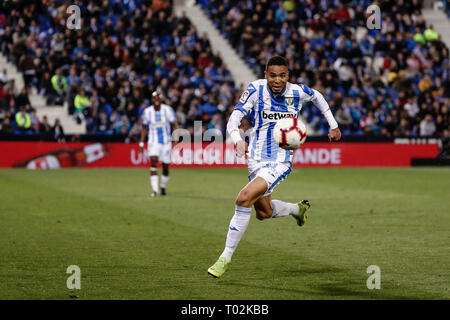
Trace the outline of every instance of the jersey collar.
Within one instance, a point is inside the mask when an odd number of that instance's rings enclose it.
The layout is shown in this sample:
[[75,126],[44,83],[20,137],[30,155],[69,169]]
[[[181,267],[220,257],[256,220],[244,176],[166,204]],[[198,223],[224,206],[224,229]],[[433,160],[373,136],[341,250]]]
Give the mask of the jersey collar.
[[275,99],[279,99],[283,97],[284,97],[285,94],[287,90],[288,83],[287,82],[283,90],[283,91],[277,94],[272,93],[268,86],[268,85],[267,81],[265,86],[267,91],[269,92],[270,96],[274,98]]

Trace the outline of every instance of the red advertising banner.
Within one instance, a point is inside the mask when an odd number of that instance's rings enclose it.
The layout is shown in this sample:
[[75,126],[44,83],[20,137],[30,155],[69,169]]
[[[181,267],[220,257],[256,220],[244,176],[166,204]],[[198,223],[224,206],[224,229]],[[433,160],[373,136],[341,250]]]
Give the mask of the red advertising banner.
[[[68,143],[46,142],[0,142],[0,167],[4,168],[19,167],[33,169],[53,169],[71,167],[148,167],[150,163],[146,152],[140,154],[138,144],[115,143]],[[329,143],[307,142],[300,148],[294,151],[293,165],[301,167],[311,166],[324,167],[349,166],[411,166],[411,158],[435,158],[439,151],[438,143],[415,144],[409,143]],[[219,167],[246,166],[246,159],[236,157],[233,144],[220,143],[179,143],[172,148],[172,167]]]

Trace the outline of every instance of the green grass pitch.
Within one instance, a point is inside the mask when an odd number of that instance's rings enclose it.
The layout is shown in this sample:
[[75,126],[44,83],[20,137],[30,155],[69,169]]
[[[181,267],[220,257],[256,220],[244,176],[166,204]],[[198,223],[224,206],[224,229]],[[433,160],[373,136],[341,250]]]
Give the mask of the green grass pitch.
[[[207,274],[207,268],[213,264],[223,249],[229,222],[234,212],[234,201],[238,192],[247,182],[246,169],[172,169],[166,197],[150,198],[148,169],[72,169],[53,171],[0,170],[0,299],[69,299],[75,295],[82,299],[449,299],[450,231],[450,170],[445,168],[355,168],[307,169],[298,168],[274,191],[273,198],[293,202],[308,198],[312,204],[306,225],[299,228],[291,217],[258,221],[253,214],[250,224],[233,258],[231,266],[222,278],[214,279]],[[69,290],[66,286],[68,265],[78,265],[81,270],[81,290]],[[378,265],[381,270],[381,289],[369,290],[366,285],[368,265]]]

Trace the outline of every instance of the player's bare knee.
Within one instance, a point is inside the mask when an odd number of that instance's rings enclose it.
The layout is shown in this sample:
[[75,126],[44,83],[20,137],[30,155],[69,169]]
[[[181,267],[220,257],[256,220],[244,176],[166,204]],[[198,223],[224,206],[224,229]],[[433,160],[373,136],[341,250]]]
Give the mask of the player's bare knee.
[[250,207],[251,203],[250,202],[251,199],[250,198],[249,192],[245,190],[241,190],[236,199],[236,204],[237,206],[246,207]]
[[236,205],[242,207],[249,207],[251,206],[250,201],[244,198],[238,196],[238,198],[236,200]]
[[150,157],[151,167],[157,167],[158,161],[158,157],[152,157],[154,156]]

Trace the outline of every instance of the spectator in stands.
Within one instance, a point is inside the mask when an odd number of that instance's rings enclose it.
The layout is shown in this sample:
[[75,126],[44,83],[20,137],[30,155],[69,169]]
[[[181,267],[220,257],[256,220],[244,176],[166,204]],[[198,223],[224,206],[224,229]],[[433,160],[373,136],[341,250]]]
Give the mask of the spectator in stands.
[[400,121],[400,123],[395,133],[395,136],[406,137],[410,136],[411,132],[411,127],[409,122],[408,119],[404,118],[403,117]]
[[6,90],[4,88],[4,84],[0,82],[0,110],[6,109]]
[[364,56],[369,56],[369,57],[373,56],[373,48],[374,48],[372,40],[369,38],[368,33],[365,33],[363,37],[360,41],[359,44],[359,48]]
[[115,129],[115,134],[126,135],[128,135],[128,131],[130,130],[130,124],[127,116],[123,115],[121,119],[119,124]]
[[23,74],[24,83],[26,88],[30,88],[32,84],[32,81],[36,73],[35,66],[33,59],[30,55],[24,55],[20,58],[19,65],[20,69],[22,70]]
[[96,129],[96,133],[101,134],[112,134],[112,131],[110,131],[110,122],[106,113],[104,110],[101,110],[98,117],[97,118]]
[[376,131],[377,120],[376,119],[374,116],[374,112],[371,110],[369,110],[367,115],[362,117],[360,121],[360,127],[366,134],[370,135],[375,131]]
[[[389,6],[388,10],[382,10],[383,18],[382,32],[371,31],[358,38],[353,36],[356,32],[355,25],[365,26],[364,7],[358,6],[354,11],[354,21],[350,21],[351,13],[345,7],[345,2],[340,1],[337,9],[335,1],[326,0],[315,6],[312,2],[298,2],[297,21],[306,21],[301,25],[307,28],[306,33],[300,36],[301,44],[292,51],[291,46],[297,38],[293,36],[284,39],[284,35],[289,34],[295,35],[295,27],[284,23],[288,17],[281,1],[269,5],[276,13],[270,28],[260,30],[251,26],[252,16],[243,17],[241,24],[236,24],[234,34],[242,34],[248,48],[244,47],[243,53],[249,65],[258,73],[262,70],[258,65],[253,63],[262,50],[255,55],[251,49],[254,43],[263,43],[267,39],[276,38],[280,42],[287,42],[277,46],[272,41],[266,48],[264,54],[270,55],[276,52],[282,55],[292,54],[293,60],[304,68],[293,68],[292,72],[299,81],[311,86],[322,85],[324,93],[331,100],[339,93],[345,97],[363,97],[359,107],[350,113],[355,123],[369,114],[369,104],[379,125],[373,127],[376,134],[383,127],[383,121],[387,121],[386,114],[393,113],[384,134],[393,133],[392,126],[400,126],[399,111],[404,110],[412,115],[417,112],[416,102],[404,98],[417,96],[417,105],[426,100],[438,100],[441,105],[447,103],[443,96],[450,96],[445,88],[443,94],[437,88],[441,87],[446,88],[439,80],[439,75],[447,82],[450,78],[450,72],[445,68],[448,58],[448,50],[438,37],[425,37],[426,26],[417,1],[392,6],[386,1],[382,1],[382,6]],[[419,113],[414,117],[407,116],[410,120],[403,121],[403,131],[411,133],[420,132],[418,125],[425,114]],[[310,26],[321,26],[316,22],[321,16],[325,16],[327,20],[323,38],[314,35],[308,31]],[[349,69],[338,72],[341,66],[336,66],[336,72],[330,72],[338,58],[345,58],[349,63]],[[204,0],[201,6],[210,12],[216,9],[218,2],[213,0]],[[214,12],[216,21],[226,20],[226,8]],[[234,11],[243,11],[246,4],[237,2]],[[315,115],[310,111],[306,121],[315,121]],[[362,132],[357,126],[353,126],[350,134]],[[384,65],[380,64],[376,56],[385,57]],[[217,24],[227,35],[226,24]],[[322,54],[320,41],[324,43],[326,50]],[[259,5],[264,1],[255,0],[252,4]],[[316,63],[326,57],[325,63]],[[375,104],[369,101],[381,99]],[[336,21],[342,29],[336,28]],[[302,70],[305,76],[299,77]],[[317,75],[312,71],[319,69]],[[391,109],[394,104],[397,110]],[[338,110],[336,103],[334,111]],[[309,113],[305,108],[304,113]]]
[[15,104],[16,108],[21,109],[19,108],[25,107],[29,108],[31,106],[30,101],[28,97],[28,92],[26,87],[23,87],[19,94],[15,99]]
[[346,133],[350,132],[351,128],[351,125],[353,121],[352,117],[348,110],[348,109],[339,108],[336,113],[335,118],[338,123],[340,128],[342,132],[346,132]]
[[52,126],[51,134],[52,138],[56,141],[61,142],[65,142],[65,138],[64,131],[59,118],[56,118],[55,121],[53,128]]
[[12,134],[14,133],[13,129],[13,125],[12,127],[9,117],[5,117],[3,120],[3,123],[1,124],[0,133],[5,134]]
[[437,114],[436,120],[435,127],[436,125],[436,130],[434,134],[439,137],[443,136],[445,131],[445,130],[449,128],[444,122],[444,119],[442,115],[440,113],[438,116]]
[[[216,25],[255,72],[262,76],[266,58],[276,52],[290,58],[293,79],[321,89],[336,113],[350,96],[354,101],[347,111],[353,119],[348,134],[364,134],[359,121],[372,110],[377,126],[370,126],[370,133],[378,134],[386,121],[385,135],[390,133],[393,125],[401,127],[401,122],[406,116],[410,134],[420,133],[420,122],[429,112],[437,125],[439,114],[446,123],[442,107],[449,104],[450,88],[449,50],[432,29],[427,27],[416,1],[393,5],[386,0],[381,1],[383,20],[381,31],[371,30],[360,37],[357,26],[365,26],[364,8],[361,4],[353,10],[346,9],[355,1],[287,1],[269,2],[264,0],[225,2],[214,0],[202,0],[201,4],[214,19]],[[225,119],[244,89],[234,87],[228,70],[219,55],[213,54],[208,39],[198,35],[186,15],[176,17],[167,2],[139,1],[116,2],[107,6],[92,0],[82,13],[87,27],[75,33],[65,27],[63,14],[65,7],[52,2],[48,7],[37,4],[31,7],[28,2],[2,3],[0,7],[10,14],[0,38],[0,50],[16,65],[31,57],[28,70],[34,69],[37,76],[29,80],[50,97],[61,91],[69,102],[69,111],[76,109],[73,105],[78,87],[83,88],[90,99],[92,110],[85,122],[89,132],[97,131],[102,109],[106,110],[107,121],[113,110],[133,123],[137,121],[142,111],[145,97],[159,86],[171,99],[169,103],[176,111],[184,114],[184,125],[188,127],[206,113],[211,121],[216,113]],[[16,113],[17,92],[10,93],[5,85],[7,110]],[[323,120],[305,107],[303,112],[319,131],[324,127]],[[348,64],[333,68],[336,60],[346,58]],[[420,111],[416,113],[415,102],[410,98],[416,96]],[[303,34],[303,29],[309,30],[311,25],[316,32]],[[106,23],[100,23],[99,16],[106,19]],[[225,86],[222,81],[230,81],[230,87]],[[389,126],[387,114],[392,117]],[[23,96],[18,101],[23,104]],[[397,129],[392,134],[399,134]]]
[[46,115],[44,115],[40,124],[39,129],[39,133],[45,138],[49,138],[51,134],[52,128],[49,123]]
[[[91,96],[92,110],[86,122],[89,130],[96,130],[96,120],[90,117],[99,117],[99,108],[117,110],[121,116],[125,114],[133,122],[137,121],[141,111],[144,95],[142,88],[146,86],[147,95],[159,86],[173,98],[172,104],[176,108],[179,103],[182,91],[189,92],[185,97],[188,103],[194,98],[191,90],[198,88],[199,84],[181,83],[182,79],[188,79],[196,69],[207,94],[213,90],[217,91],[224,79],[230,80],[230,73],[225,69],[222,61],[212,53],[209,41],[205,35],[198,37],[192,25],[184,13],[180,18],[171,13],[171,7],[164,1],[159,5],[151,1],[144,0],[138,4],[133,2],[113,4],[114,10],[91,1],[83,13],[85,21],[89,21],[89,26],[77,33],[66,29],[62,22],[64,7],[52,2],[49,6],[30,6],[26,3],[18,2],[9,10],[10,3],[6,4],[7,10],[13,13],[7,21],[8,27],[2,37],[2,52],[12,56],[15,62],[27,62],[27,69],[39,72],[38,77],[30,77],[29,82],[36,81],[40,91],[46,95],[48,104],[61,104],[65,96],[69,104],[69,114],[75,110],[75,88],[81,87],[86,91],[86,96]],[[30,16],[39,16],[39,24],[32,22],[21,20],[20,11],[26,12]],[[174,49],[178,47],[179,39],[186,47],[183,53],[186,59],[178,59]],[[99,23],[98,18],[99,13],[106,17],[106,23]],[[11,46],[3,45],[3,40],[10,39]],[[66,79],[63,73],[68,71],[69,75]],[[120,31],[129,28],[123,35]],[[35,44],[40,41],[39,50]],[[230,105],[236,101],[228,100]],[[179,90],[171,88],[172,84]]]
[[433,136],[436,130],[436,126],[434,122],[433,123],[433,118],[431,114],[427,114],[424,119],[420,122],[420,135],[423,136]]
[[57,104],[61,104],[64,99],[66,95],[67,89],[67,82],[66,78],[62,73],[61,69],[56,69],[55,73],[51,78],[51,82],[54,94],[55,92],[57,96],[57,98],[55,102]]
[[430,26],[424,31],[424,36],[426,41],[434,41],[438,40],[439,36],[438,34],[434,29],[432,25],[428,25]]
[[15,119],[16,125],[20,133],[30,133],[31,127],[31,118],[27,111],[25,106],[22,106],[20,110],[20,111],[15,114]]
[[142,125],[142,118],[141,118],[136,122],[134,123],[129,132],[127,137],[126,142],[139,142],[141,137]]
[[85,118],[89,111],[88,109],[90,106],[89,98],[87,97],[86,92],[82,87],[79,92],[75,97],[74,102],[75,111],[75,115],[77,122],[77,123],[81,123]]
[[[15,103],[16,97],[12,89],[10,89],[6,91],[5,100],[5,109],[15,111],[16,101]],[[15,113],[14,111],[13,113]]]
[[396,124],[392,116],[390,114],[386,116],[386,118],[385,122],[383,126],[384,131],[381,135],[390,136],[388,137],[393,136],[395,130],[397,125]]
[[35,132],[33,133],[37,133],[39,132],[40,122],[38,116],[37,118],[36,110],[33,108],[31,108],[30,113],[31,125],[31,129]]
[[450,97],[450,60],[448,59],[447,59],[443,61],[442,74],[442,83],[444,90],[444,96],[448,98]]
[[415,28],[416,32],[413,38],[415,42],[423,44],[426,44],[426,40],[419,27],[417,27]]
[[5,67],[2,72],[0,74],[0,84],[5,85],[9,82],[9,78],[7,74],[7,70]]
[[336,12],[336,21],[339,23],[344,23],[350,20],[350,14],[348,10],[345,6],[343,2],[340,2],[339,5],[338,9]]
[[49,105],[55,104],[54,103],[54,102],[57,96],[57,94],[54,90],[51,81],[51,76],[49,72],[45,71],[42,75],[40,82],[40,94],[47,97],[45,102]]
[[425,75],[420,81],[418,85],[418,87],[421,93],[427,92],[429,90],[434,86],[433,82],[432,82],[430,77],[429,74],[425,74]]
[[12,78],[6,83],[4,87],[6,91],[11,90],[13,95],[16,96],[19,94],[19,90],[16,85],[15,80],[16,79]]
[[324,34],[323,29],[324,31],[325,26],[319,14],[315,14],[313,18],[309,21],[308,26],[309,31],[308,36],[314,39],[319,38],[323,38]]
[[350,65],[347,60],[338,58],[335,63],[334,67],[338,74],[339,78],[342,82],[342,84],[345,90],[348,90],[352,84],[354,76],[354,73],[350,66]]

